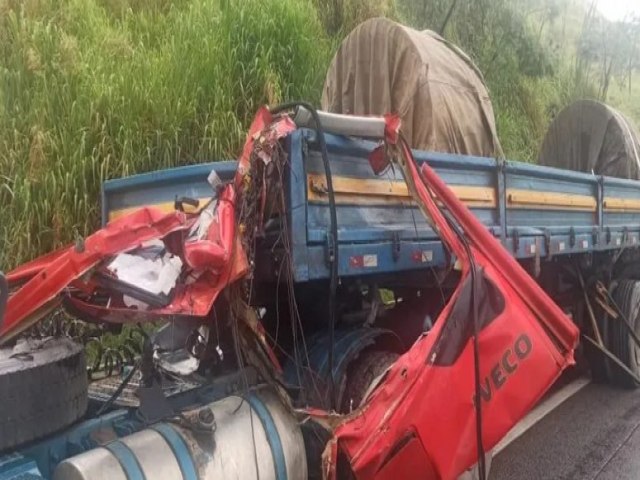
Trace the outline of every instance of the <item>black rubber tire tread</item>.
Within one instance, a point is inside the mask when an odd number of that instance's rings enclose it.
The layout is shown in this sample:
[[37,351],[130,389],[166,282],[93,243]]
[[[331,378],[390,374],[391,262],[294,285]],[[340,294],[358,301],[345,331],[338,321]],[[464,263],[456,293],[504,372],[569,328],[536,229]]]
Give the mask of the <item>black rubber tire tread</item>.
[[55,432],[73,423],[85,414],[88,401],[87,389],[88,385],[84,348],[67,338],[47,340],[40,348],[32,351],[27,355],[12,359],[10,348],[0,348],[0,452],[13,448]]
[[347,377],[347,382],[342,404],[342,412],[349,412],[352,406],[354,410],[359,406],[373,381],[377,378],[393,363],[398,359],[399,355],[394,352],[372,349],[364,352],[350,365]]
[[[621,317],[617,319],[609,319],[609,331],[608,348],[631,369],[636,375],[640,376],[640,367],[635,357],[635,343]],[[632,325],[636,333],[640,333],[640,282],[633,280],[624,280],[619,282],[612,295],[613,299]],[[610,378],[613,385],[630,389],[639,387],[640,385],[621,369],[609,361]]]

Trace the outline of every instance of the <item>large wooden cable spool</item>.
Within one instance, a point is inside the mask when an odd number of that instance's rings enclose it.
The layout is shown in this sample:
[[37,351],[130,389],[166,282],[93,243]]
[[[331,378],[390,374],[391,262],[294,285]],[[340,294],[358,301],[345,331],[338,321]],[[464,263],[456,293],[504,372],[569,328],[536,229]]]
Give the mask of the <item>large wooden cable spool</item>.
[[434,32],[414,30],[384,18],[369,19],[359,25],[344,39],[332,61],[326,77],[322,100],[322,109],[330,112],[357,115],[381,115],[394,112],[401,116],[403,134],[414,149],[501,158],[502,152],[497,136],[494,114],[488,91],[481,74],[471,60],[458,48]]
[[558,114],[551,124],[545,136],[539,157],[539,164],[553,167],[630,179],[640,179],[640,143],[637,129],[630,120],[617,110],[603,103],[590,100],[580,100],[569,105]]

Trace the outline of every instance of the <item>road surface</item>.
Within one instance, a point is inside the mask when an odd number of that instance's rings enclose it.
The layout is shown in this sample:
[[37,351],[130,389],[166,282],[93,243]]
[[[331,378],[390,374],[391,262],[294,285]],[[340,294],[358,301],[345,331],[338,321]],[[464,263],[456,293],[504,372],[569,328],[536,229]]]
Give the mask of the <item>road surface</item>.
[[534,480],[557,479],[576,480],[580,479],[623,480],[640,479],[640,391],[621,390],[603,385],[589,384],[552,411],[497,454],[491,465],[490,480]]

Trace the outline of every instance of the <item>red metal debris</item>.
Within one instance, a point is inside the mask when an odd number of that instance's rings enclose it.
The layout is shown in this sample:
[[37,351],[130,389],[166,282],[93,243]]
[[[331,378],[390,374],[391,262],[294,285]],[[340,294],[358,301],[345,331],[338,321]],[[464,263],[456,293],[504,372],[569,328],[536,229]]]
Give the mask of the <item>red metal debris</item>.
[[9,334],[13,336],[19,333],[29,326],[42,309],[54,302],[62,291],[106,258],[139,246],[146,241],[164,237],[172,232],[188,228],[190,223],[182,212],[176,212],[165,214],[154,208],[144,208],[113,222],[85,239],[82,245],[73,246],[41,258],[8,274],[9,284],[29,278],[8,300],[6,312],[0,333],[0,343],[6,340]]
[[[216,199],[215,216],[203,238],[187,239],[188,232],[197,220],[197,215],[187,215],[181,212],[165,214],[154,208],[143,208],[110,223],[78,245],[66,247],[21,266],[8,274],[7,279],[12,288],[20,287],[9,297],[5,318],[0,330],[0,344],[22,332],[59,303],[63,293],[70,289],[82,295],[67,295],[68,304],[77,314],[100,321],[121,323],[151,320],[162,316],[183,315],[204,317],[208,315],[216,298],[225,287],[247,273],[248,269],[246,254],[236,233],[235,214],[236,192],[242,192],[246,175],[250,167],[250,156],[255,151],[266,164],[279,140],[297,127],[287,115],[274,119],[268,109],[264,107],[259,110],[247,136],[234,182],[220,189]],[[181,257],[187,269],[176,284],[169,303],[161,308],[138,309],[128,307],[123,301],[122,295],[112,295],[108,304],[95,303],[91,296],[99,290],[101,284],[91,274],[92,270],[116,255],[140,247],[150,240],[162,240],[170,252]]]
[[[110,223],[105,227],[87,238],[81,245],[68,247],[52,254],[46,255],[9,273],[8,277],[9,283],[14,285],[25,282],[9,299],[5,318],[0,333],[0,343],[18,334],[37,320],[45,308],[56,305],[67,286],[83,293],[78,296],[68,295],[68,302],[77,312],[98,320],[119,323],[154,319],[166,315],[207,316],[218,295],[223,288],[246,273],[247,269],[246,257],[235,235],[234,203],[235,197],[233,185],[228,185],[219,194],[219,206],[216,210],[217,215],[205,239],[183,242],[197,217],[179,212],[165,214],[154,208],[143,208]],[[87,296],[97,291],[100,285],[88,273],[102,262],[118,254],[140,247],[147,241],[162,239],[167,246],[178,246],[175,253],[185,258],[190,270],[196,274],[194,281],[177,283],[170,303],[164,307],[145,310],[129,308],[115,295],[107,306],[93,303]]]

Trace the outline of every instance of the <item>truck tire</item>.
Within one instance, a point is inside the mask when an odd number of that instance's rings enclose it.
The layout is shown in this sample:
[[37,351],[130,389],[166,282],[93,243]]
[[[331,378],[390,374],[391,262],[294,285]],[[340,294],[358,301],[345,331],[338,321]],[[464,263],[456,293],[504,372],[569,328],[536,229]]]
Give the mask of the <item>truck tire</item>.
[[[638,376],[640,376],[640,350],[626,327],[622,318],[608,319],[609,331],[609,337],[607,343],[611,351]],[[613,299],[632,326],[636,333],[640,334],[640,281],[630,280],[621,280],[613,292]],[[640,385],[620,368],[609,361],[610,377],[612,384],[626,388],[636,388]]]
[[374,381],[393,363],[398,359],[399,355],[395,352],[376,350],[369,350],[362,353],[350,366],[347,374],[345,391],[342,402],[342,412],[347,413],[354,409],[359,407],[365,395]]
[[0,348],[0,451],[7,450],[57,431],[71,424],[80,418],[86,411],[88,399],[87,394],[88,383],[85,356],[83,347],[65,338],[60,338],[29,343],[27,348],[18,349]]

